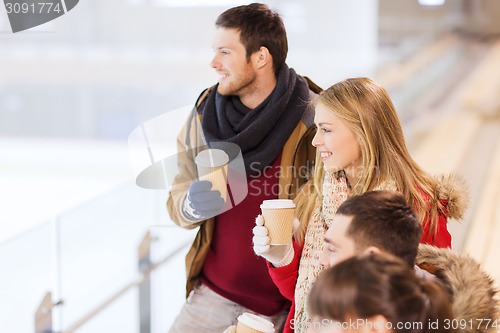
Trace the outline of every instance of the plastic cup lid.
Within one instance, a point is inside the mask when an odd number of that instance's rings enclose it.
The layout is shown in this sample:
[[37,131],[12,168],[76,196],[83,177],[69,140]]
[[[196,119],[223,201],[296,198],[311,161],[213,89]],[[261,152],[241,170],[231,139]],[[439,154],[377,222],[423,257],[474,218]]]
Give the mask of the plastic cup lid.
[[289,208],[294,208],[296,207],[293,201],[288,199],[273,199],[271,200],[264,200],[262,204],[259,206],[263,209],[270,209]]
[[273,333],[275,332],[274,325],[273,323],[259,316],[249,313],[244,313],[238,317],[238,321],[239,321],[245,325],[252,328],[265,333]]
[[217,149],[207,149],[202,151],[197,155],[195,159],[195,163],[200,166],[207,167],[216,167],[224,165],[229,162],[229,158],[227,154],[223,150]]

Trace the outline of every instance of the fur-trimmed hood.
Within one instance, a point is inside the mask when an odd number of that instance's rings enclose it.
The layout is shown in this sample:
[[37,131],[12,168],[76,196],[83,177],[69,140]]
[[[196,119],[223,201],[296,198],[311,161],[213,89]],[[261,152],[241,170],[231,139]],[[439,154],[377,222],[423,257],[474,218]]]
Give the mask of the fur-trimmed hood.
[[[465,329],[458,331],[464,333],[473,333],[494,332],[495,330],[492,325],[500,314],[498,307],[499,305],[495,297],[498,292],[491,277],[487,274],[475,260],[469,256],[464,254],[458,254],[448,249],[443,249],[428,245],[420,244],[416,260],[416,265],[424,269],[438,277],[448,289],[451,296],[454,318],[458,320],[463,319],[469,323]],[[491,319],[490,326],[487,328],[487,319]],[[483,319],[482,323],[479,319]]]
[[447,202],[446,207],[448,217],[459,220],[463,219],[464,213],[469,203],[469,199],[468,188],[463,178],[456,174],[452,174],[446,175],[442,174],[435,177],[437,184],[435,189],[438,200]]

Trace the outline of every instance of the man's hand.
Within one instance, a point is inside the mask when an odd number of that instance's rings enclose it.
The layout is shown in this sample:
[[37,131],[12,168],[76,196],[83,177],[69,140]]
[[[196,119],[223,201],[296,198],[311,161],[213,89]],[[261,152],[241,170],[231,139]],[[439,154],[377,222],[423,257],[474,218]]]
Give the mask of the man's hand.
[[189,219],[202,220],[216,216],[220,212],[224,205],[224,201],[219,191],[215,191],[211,189],[212,183],[209,181],[202,180],[204,181],[194,181],[190,186],[184,202],[184,213]]

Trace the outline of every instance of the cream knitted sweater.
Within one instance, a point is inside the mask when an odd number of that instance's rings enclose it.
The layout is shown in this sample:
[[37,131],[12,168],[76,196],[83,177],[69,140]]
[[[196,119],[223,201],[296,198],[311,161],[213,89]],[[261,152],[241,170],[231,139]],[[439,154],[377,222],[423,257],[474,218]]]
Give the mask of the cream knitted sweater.
[[[295,311],[295,333],[307,332],[307,328],[311,326],[312,322],[308,315],[307,302],[307,296],[314,282],[322,270],[319,260],[320,255],[324,247],[324,234],[330,225],[335,214],[338,208],[348,197],[348,186],[345,177],[337,176],[333,173],[327,172],[323,183],[323,199],[322,204],[318,202],[308,224],[304,240],[304,245],[300,260],[297,283],[295,289],[295,300],[296,304]],[[393,182],[387,182],[376,187],[374,190],[388,190],[395,191],[396,188]]]

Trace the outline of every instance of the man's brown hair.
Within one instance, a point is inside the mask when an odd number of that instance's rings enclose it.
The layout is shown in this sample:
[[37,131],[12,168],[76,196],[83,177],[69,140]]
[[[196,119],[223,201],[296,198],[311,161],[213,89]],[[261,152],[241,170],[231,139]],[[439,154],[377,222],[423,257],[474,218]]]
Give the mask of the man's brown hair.
[[346,231],[346,235],[354,241],[356,251],[361,252],[370,246],[376,246],[382,250],[402,259],[413,267],[422,233],[422,228],[416,214],[406,201],[403,195],[397,192],[385,191],[372,191],[351,197],[342,204],[336,213],[353,217]]
[[273,59],[273,67],[276,77],[284,64],[287,56],[288,47],[286,31],[282,20],[278,13],[270,9],[267,5],[258,3],[251,3],[253,4],[239,6],[231,8],[222,13],[217,19],[215,23],[216,27],[229,28],[238,30],[240,34],[240,40],[245,47],[247,59],[248,60],[252,54],[264,46],[268,49]]

